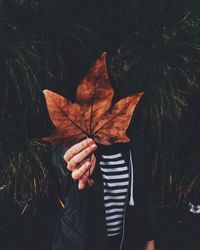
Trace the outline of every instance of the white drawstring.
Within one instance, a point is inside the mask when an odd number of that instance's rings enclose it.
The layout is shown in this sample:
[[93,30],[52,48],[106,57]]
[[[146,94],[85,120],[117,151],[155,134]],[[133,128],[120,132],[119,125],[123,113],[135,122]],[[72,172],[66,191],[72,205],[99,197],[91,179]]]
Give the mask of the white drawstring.
[[134,176],[133,171],[133,163],[131,149],[130,151],[130,158],[129,162],[130,174],[130,180],[131,184],[130,191],[130,196],[129,205],[134,206],[135,202],[134,204],[133,191],[133,180]]

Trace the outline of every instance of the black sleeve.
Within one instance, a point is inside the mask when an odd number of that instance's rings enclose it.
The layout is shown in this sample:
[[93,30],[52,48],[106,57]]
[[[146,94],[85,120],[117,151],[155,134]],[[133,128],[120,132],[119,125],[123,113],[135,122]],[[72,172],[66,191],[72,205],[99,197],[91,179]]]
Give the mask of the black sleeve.
[[156,236],[156,232],[157,230],[156,225],[154,212],[153,207],[153,201],[152,188],[150,180],[149,183],[147,185],[147,197],[145,205],[145,223],[146,221],[145,230],[145,238],[147,241],[152,240],[154,240]]
[[67,164],[64,159],[63,157],[65,153],[68,148],[67,146],[64,146],[58,143],[51,143],[51,147],[52,161],[53,165],[59,170],[60,174],[64,177],[70,176],[71,178],[71,173],[67,168]]
[[157,228],[156,224],[155,215],[153,207],[153,185],[152,166],[150,166],[150,157],[151,153],[149,144],[145,139],[144,144],[145,142],[144,149],[145,147],[144,156],[144,162],[146,171],[146,191],[145,210],[145,223],[146,221],[145,230],[145,238],[147,241],[156,239],[155,238],[157,233]]

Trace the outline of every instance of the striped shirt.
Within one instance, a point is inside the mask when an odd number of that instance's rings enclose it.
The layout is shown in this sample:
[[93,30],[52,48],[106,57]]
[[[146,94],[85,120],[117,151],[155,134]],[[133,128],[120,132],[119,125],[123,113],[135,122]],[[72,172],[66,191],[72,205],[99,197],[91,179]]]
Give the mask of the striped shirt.
[[123,219],[124,213],[124,208],[128,189],[129,179],[129,173],[127,163],[123,157],[121,152],[115,152],[108,155],[108,152],[101,155],[99,163],[102,174],[103,179],[104,191],[104,195],[105,213],[106,217],[107,235],[108,237],[112,236],[116,236],[122,232]]

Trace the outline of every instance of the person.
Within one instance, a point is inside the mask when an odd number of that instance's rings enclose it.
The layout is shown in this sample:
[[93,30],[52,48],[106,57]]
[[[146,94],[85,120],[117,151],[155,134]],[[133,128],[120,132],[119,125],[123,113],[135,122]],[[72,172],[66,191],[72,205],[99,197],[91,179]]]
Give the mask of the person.
[[155,250],[154,242],[156,229],[155,222],[152,210],[151,171],[151,167],[148,163],[148,146],[145,142],[143,134],[140,129],[136,128],[133,124],[126,130],[131,142],[121,143],[117,143],[110,145],[102,145],[96,142],[91,138],[87,138],[69,147],[65,147],[58,143],[51,143],[52,153],[52,160],[62,177],[64,194],[64,207],[58,217],[56,228],[52,245],[52,250]]

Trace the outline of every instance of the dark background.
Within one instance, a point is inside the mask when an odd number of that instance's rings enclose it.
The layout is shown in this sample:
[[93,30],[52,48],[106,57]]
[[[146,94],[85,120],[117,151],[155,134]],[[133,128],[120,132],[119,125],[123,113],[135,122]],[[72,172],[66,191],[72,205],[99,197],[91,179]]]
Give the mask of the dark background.
[[199,214],[189,212],[190,202],[196,207],[200,202],[200,158],[199,154],[200,144],[200,89],[199,85],[200,67],[200,2],[193,0],[174,1],[158,0],[106,0],[88,0],[84,1],[72,0],[45,0],[41,1],[31,0],[0,0],[0,163],[0,250],[50,250],[57,217],[62,208],[62,185],[59,173],[52,164],[49,144],[41,141],[41,137],[51,133],[54,128],[48,116],[42,91],[46,88],[53,90],[74,101],[76,87],[99,55],[104,51],[108,51],[108,67],[111,82],[115,90],[114,102],[124,96],[140,91],[146,92],[134,114],[132,122],[142,129],[150,149],[149,166],[152,172],[154,195],[154,211],[158,226],[156,242],[157,250],[200,250],[199,234],[200,228]]

